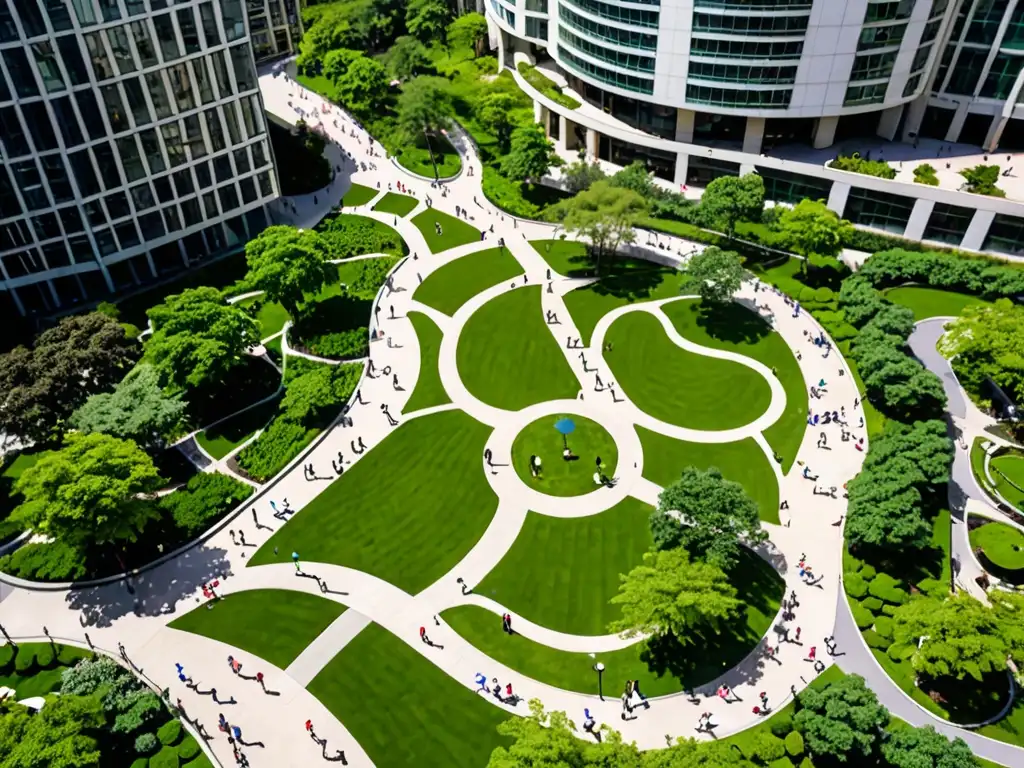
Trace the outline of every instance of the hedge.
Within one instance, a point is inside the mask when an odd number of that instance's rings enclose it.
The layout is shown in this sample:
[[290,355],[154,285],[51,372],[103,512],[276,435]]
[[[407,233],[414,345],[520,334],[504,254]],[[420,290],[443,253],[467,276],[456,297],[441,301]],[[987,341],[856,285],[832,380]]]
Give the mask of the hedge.
[[868,597],[860,601],[865,608],[873,613],[878,613],[881,609],[883,604],[882,600],[876,597]]
[[891,617],[883,615],[876,617],[874,628],[874,631],[881,637],[891,641],[893,636],[893,621]]
[[15,656],[15,650],[14,646],[8,645],[0,646],[0,674],[8,674],[14,662]]
[[201,750],[199,744],[192,735],[188,734],[177,747],[179,757],[183,762],[193,759]]
[[773,761],[768,764],[768,768],[795,768],[792,762],[789,758],[784,756]]
[[0,571],[11,575],[30,580],[49,581],[73,581],[85,575],[87,569],[81,552],[73,547],[59,541],[47,542],[38,542],[30,543],[20,547],[10,554],[0,557]]
[[999,297],[1011,297],[1024,292],[1024,268],[990,258],[955,254],[935,251],[916,252],[903,248],[878,251],[864,263],[858,273],[877,287],[888,287],[912,282],[943,289],[981,295],[992,298]]
[[191,537],[198,534],[253,493],[251,486],[221,473],[212,472],[195,474],[184,488],[162,497],[159,503],[161,508],[170,513],[176,527],[184,531]]
[[785,747],[788,754],[792,757],[798,757],[804,753],[804,741],[802,735],[796,731],[792,731],[784,738]]
[[177,744],[181,737],[182,733],[182,725],[178,719],[171,719],[157,730],[157,737],[162,745],[173,745]]
[[45,644],[38,648],[36,652],[36,664],[42,669],[49,669],[56,665],[57,661],[53,646],[49,644]]
[[886,573],[879,573],[869,584],[868,588],[869,594],[886,602],[895,605],[901,605],[906,602],[909,596],[906,590],[902,589],[898,580]]
[[251,477],[258,482],[265,482],[278,473],[314,439],[320,430],[309,428],[279,416],[275,418],[259,437],[236,455],[236,464]]
[[864,563],[859,572],[863,578],[867,581],[871,581],[877,575],[877,571],[874,566],[867,563]]
[[851,597],[859,599],[864,598],[867,594],[868,585],[859,572],[853,572],[844,575],[844,582],[847,594]]
[[148,768],[149,764],[148,758],[144,757],[140,757],[135,760],[131,763],[130,768]]
[[875,619],[873,614],[856,601],[850,601],[850,607],[853,618],[859,629],[865,630],[871,627],[874,623]]
[[15,672],[19,675],[25,676],[35,671],[36,663],[36,651],[22,646],[18,648],[15,664]]
[[149,768],[178,768],[179,764],[179,758],[177,750],[173,747],[165,746],[155,755],[150,758],[149,763]]
[[773,734],[781,738],[785,737],[789,733],[793,730],[793,725],[792,716],[788,711],[775,716],[770,719],[770,729]]
[[862,636],[869,647],[881,650],[886,650],[891,644],[891,640],[881,637],[877,632],[872,629],[867,629],[862,632]]

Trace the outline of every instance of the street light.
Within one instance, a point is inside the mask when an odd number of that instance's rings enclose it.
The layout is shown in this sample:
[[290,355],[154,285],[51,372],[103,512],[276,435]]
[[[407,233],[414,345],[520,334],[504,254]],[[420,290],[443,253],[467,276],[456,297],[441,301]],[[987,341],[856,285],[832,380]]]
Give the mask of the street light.
[[603,696],[602,675],[605,669],[605,665],[601,662],[597,662],[592,668],[597,672],[598,676],[599,697],[602,701],[604,700]]

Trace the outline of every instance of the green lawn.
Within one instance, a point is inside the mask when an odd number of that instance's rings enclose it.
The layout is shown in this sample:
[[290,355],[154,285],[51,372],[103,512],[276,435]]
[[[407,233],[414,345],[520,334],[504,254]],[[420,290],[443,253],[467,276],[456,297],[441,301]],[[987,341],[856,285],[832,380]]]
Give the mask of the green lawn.
[[644,462],[643,477],[664,487],[676,482],[683,468],[690,466],[703,470],[713,466],[718,468],[726,479],[741,483],[747,494],[758,504],[761,521],[779,524],[779,493],[778,482],[765,454],[752,438],[730,443],[692,443],[665,436],[636,426],[643,450]]
[[365,205],[376,197],[379,191],[363,185],[353,183],[350,188],[345,194],[341,202],[343,207],[351,207]]
[[[1024,493],[1017,487],[1024,487],[1024,456],[1014,452],[1010,452],[991,458],[990,468],[998,491],[1009,503],[1024,511]],[[1007,477],[1012,483],[1008,482]]]
[[523,268],[507,248],[491,248],[472,253],[450,262],[433,272],[416,288],[413,298],[418,301],[450,316],[475,295],[498,283],[523,275]]
[[[41,669],[35,663],[27,675],[18,675],[12,666],[10,674],[0,674],[0,687],[15,688],[17,701],[38,696],[43,696],[59,689],[63,670],[74,665],[80,658],[87,658],[92,655],[90,651],[72,646],[56,644],[57,655],[51,669]],[[36,653],[48,647],[49,643],[20,643],[15,654]]]
[[8,479],[12,482],[20,478],[25,470],[35,465],[49,450],[40,450],[34,447],[30,447],[17,452],[13,461],[8,461],[7,457],[3,457],[3,470],[0,476]]
[[965,307],[991,303],[975,296],[921,286],[903,286],[888,289],[884,293],[890,301],[907,307],[913,310],[915,318],[918,321],[933,317],[946,316],[959,316]]
[[279,303],[266,301],[262,295],[237,302],[240,307],[250,308],[256,306],[255,318],[260,328],[260,338],[265,339],[281,331],[286,323],[290,318],[283,306]]
[[595,268],[594,262],[587,253],[587,246],[581,242],[569,240],[535,240],[529,242],[543,258],[554,272],[563,276],[576,277],[590,274]]
[[[458,174],[461,168],[461,158],[448,139],[441,135],[435,135],[430,138],[430,149],[428,149],[425,137],[419,137],[414,144],[404,144],[395,156],[398,163],[404,168],[412,173],[430,178],[450,178]],[[433,154],[433,162],[431,158],[431,149]]]
[[[434,208],[428,208],[412,219],[412,223],[421,231],[432,253],[439,253],[452,248],[469,243],[480,241],[480,231],[469,224]],[[442,231],[438,236],[435,226],[436,222],[441,225]]]
[[410,312],[408,316],[416,333],[420,350],[420,369],[417,381],[404,412],[409,413],[420,409],[452,402],[444,387],[438,369],[438,357],[443,334],[432,320],[421,312]]
[[1024,533],[1011,526],[996,522],[990,522],[970,531],[969,538],[972,548],[981,548],[989,559],[997,566],[1010,570],[1024,569]]
[[670,341],[658,319],[646,312],[635,312],[620,317],[609,328],[604,340],[613,344],[613,351],[603,353],[618,386],[639,407],[650,415],[667,423],[700,430],[723,430],[743,426],[761,416],[771,403],[771,393],[768,383],[760,374],[738,363],[709,357],[684,350]]
[[462,329],[457,348],[457,362],[459,373],[469,392],[489,405],[510,410],[518,410],[526,406],[550,400],[575,398],[579,390],[579,383],[545,323],[541,306],[541,286],[529,286],[506,292],[491,300],[472,315]]
[[364,570],[414,595],[431,584],[462,559],[482,535],[497,508],[497,501],[481,470],[481,457],[491,430],[460,411],[448,411],[412,420],[396,429],[278,531],[250,559],[249,566],[288,561],[295,550],[315,573],[314,562],[327,562]]
[[698,299],[663,304],[662,309],[681,336],[701,345],[742,354],[774,370],[786,393],[786,408],[781,418],[764,432],[769,445],[783,458],[782,466],[783,472],[788,472],[800,447],[806,427],[808,396],[806,387],[795,355],[778,332],[759,316],[740,304],[732,303],[720,308],[707,308]]
[[[603,466],[601,472],[610,478],[614,477],[618,459],[617,446],[605,428],[593,420],[573,414],[561,414],[541,418],[526,426],[515,438],[512,448],[512,462],[517,473],[524,483],[537,491],[556,496],[574,496],[589,493],[597,489],[593,478],[599,458]],[[576,428],[567,438],[567,444],[578,460],[566,461],[563,456],[564,444],[563,437],[554,427],[554,423],[565,417],[571,418]],[[530,467],[530,459],[534,454],[542,461],[542,470],[539,476],[533,476]]]
[[229,418],[216,425],[196,434],[196,441],[215,459],[221,459],[244,442],[259,429],[265,426],[276,412],[280,401],[275,398]]
[[283,362],[283,355],[282,344],[283,334],[263,344],[267,352],[269,358],[279,366],[281,366]]
[[[261,589],[231,594],[212,603],[212,608],[205,605],[196,608],[171,622],[169,627],[217,640],[259,657],[283,670],[320,634],[345,611],[345,607],[331,600],[306,593],[277,589]],[[258,671],[258,660],[253,660],[244,671],[252,676]]]
[[579,518],[556,518],[531,512],[510,551],[474,590],[478,594],[495,600],[516,614],[556,631],[582,635],[605,635],[609,622],[621,617],[621,608],[608,602],[619,590],[619,576],[641,563],[643,555],[652,545],[648,522],[652,507],[628,496],[620,503],[600,514]]
[[393,192],[387,192],[373,208],[372,210],[383,213],[391,213],[403,217],[416,208],[419,202],[416,198],[411,196]]
[[[468,681],[456,681],[387,630],[373,623],[357,635],[309,684],[308,689],[350,732],[378,768],[420,768],[426,764],[450,768],[479,768],[487,763],[493,748],[510,742],[497,733],[496,726],[511,716],[463,685]],[[525,712],[525,702],[519,706]]]

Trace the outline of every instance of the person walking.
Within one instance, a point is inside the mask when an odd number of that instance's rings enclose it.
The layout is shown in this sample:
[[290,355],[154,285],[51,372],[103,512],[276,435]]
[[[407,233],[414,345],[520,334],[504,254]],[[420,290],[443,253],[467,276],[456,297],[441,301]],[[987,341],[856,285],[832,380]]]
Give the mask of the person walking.
[[426,630],[424,626],[419,627],[419,634],[420,638],[423,643],[429,645],[433,645],[426,633]]
[[599,738],[597,733],[595,732],[596,724],[596,720],[591,715],[589,708],[585,708],[583,726],[584,731],[590,734],[596,738]]
[[262,672],[256,672],[256,680],[263,690],[266,692],[266,689],[264,675]]
[[633,719],[627,716],[632,715],[633,709],[630,702],[629,696],[625,691],[621,697],[622,708],[621,715],[621,719],[624,720]]
[[502,618],[503,626],[503,631],[509,635],[513,635],[514,633],[512,629],[511,624],[512,619],[511,614],[505,613]]
[[315,733],[311,720],[307,719],[305,723],[305,729],[310,735],[312,739],[319,741]]
[[646,709],[650,709],[650,705],[645,695],[640,691],[638,680],[634,680],[628,681],[626,685],[630,687],[630,693],[640,699]]

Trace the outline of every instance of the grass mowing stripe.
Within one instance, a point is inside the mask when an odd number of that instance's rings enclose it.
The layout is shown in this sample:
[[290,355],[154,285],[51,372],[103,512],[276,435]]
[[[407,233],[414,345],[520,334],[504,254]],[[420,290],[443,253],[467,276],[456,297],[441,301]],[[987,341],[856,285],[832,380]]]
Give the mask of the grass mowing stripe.
[[413,298],[418,301],[450,316],[472,297],[496,284],[521,275],[524,269],[506,247],[483,250],[464,256],[446,264],[430,274],[416,289]]
[[411,196],[393,192],[387,192],[373,208],[372,210],[383,213],[391,213],[400,217],[404,217],[413,210],[415,209],[419,202],[416,198]]
[[[452,216],[433,208],[428,208],[412,219],[412,223],[421,231],[432,253],[439,253],[457,246],[481,240],[480,231],[471,225]],[[441,234],[437,233],[436,224],[441,224]]]

